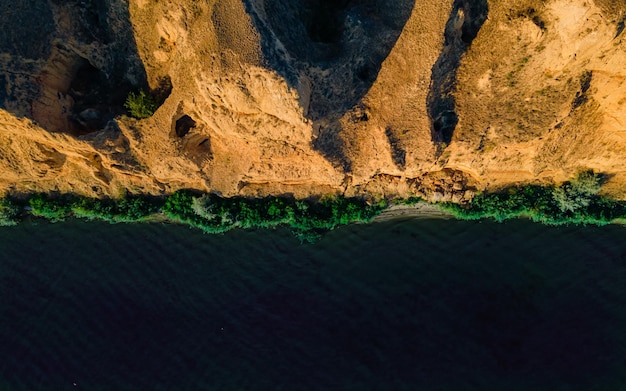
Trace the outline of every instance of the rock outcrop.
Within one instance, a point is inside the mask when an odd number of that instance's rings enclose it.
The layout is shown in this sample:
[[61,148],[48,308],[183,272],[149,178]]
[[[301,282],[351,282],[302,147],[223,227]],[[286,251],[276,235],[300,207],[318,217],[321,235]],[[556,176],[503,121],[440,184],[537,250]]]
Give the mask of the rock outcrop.
[[[419,195],[435,200],[462,202],[472,197],[474,191],[530,182],[551,183],[567,180],[581,170],[592,169],[610,176],[603,191],[626,200],[626,68],[626,5],[620,0],[461,0],[416,2],[412,0],[151,0],[0,1],[3,34],[0,38],[0,192],[59,191],[95,196],[116,196],[127,193],[165,194],[184,187],[233,195],[293,194],[298,197],[328,193],[379,197]],[[129,91],[148,90],[161,105],[152,117],[142,120],[129,118],[123,104]]]

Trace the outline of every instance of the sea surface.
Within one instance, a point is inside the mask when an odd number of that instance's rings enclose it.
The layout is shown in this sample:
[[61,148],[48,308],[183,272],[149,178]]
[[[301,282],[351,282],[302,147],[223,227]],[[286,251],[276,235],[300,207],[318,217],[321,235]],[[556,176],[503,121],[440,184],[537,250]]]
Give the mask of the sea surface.
[[505,223],[415,219],[347,226],[329,233],[315,244],[302,244],[287,230],[236,231],[214,237],[183,226],[167,224],[117,224],[75,221],[53,224],[31,221],[12,228],[0,228],[0,390],[597,390],[626,390],[626,227],[548,227],[520,220]]

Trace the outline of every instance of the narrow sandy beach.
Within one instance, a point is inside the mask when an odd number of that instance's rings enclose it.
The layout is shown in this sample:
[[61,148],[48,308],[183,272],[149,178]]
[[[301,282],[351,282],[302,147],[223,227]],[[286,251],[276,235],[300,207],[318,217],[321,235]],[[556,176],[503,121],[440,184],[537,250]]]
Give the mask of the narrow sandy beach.
[[396,219],[418,218],[431,219],[450,219],[454,218],[452,214],[441,210],[437,205],[425,203],[420,203],[416,205],[394,205],[383,211],[381,214],[374,218],[373,222],[381,222]]

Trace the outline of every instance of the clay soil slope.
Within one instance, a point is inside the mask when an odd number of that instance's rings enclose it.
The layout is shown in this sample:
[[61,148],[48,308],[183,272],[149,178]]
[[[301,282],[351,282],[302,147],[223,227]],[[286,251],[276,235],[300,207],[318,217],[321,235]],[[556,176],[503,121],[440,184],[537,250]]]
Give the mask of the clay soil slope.
[[[518,183],[559,183],[589,168],[606,174],[610,178],[603,191],[615,197],[626,200],[626,67],[626,5],[620,0],[458,0],[417,2],[413,0],[192,0],[14,1],[0,0],[3,34],[0,38],[0,192],[59,191],[95,196],[117,196],[127,193],[165,194],[184,188],[247,196],[290,194],[300,197],[330,193],[379,197],[420,195],[430,199],[460,202],[471,198],[476,190],[495,189]],[[140,120],[130,118],[123,104],[129,92],[143,89],[153,95],[160,105],[152,117]]]

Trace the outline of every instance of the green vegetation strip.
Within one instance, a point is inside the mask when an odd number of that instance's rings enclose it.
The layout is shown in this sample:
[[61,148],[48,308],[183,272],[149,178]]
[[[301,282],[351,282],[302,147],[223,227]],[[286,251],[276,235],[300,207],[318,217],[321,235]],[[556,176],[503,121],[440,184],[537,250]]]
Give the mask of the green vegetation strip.
[[448,203],[441,205],[442,209],[449,212],[458,219],[475,220],[489,218],[499,221],[520,217],[550,225],[575,224],[583,224],[604,225],[626,218],[626,203],[607,198],[598,194],[606,178],[602,175],[587,171],[579,174],[575,179],[560,186],[544,186],[530,185],[519,187],[513,187],[501,192],[493,193],[481,193],[475,196],[469,204],[461,205]]
[[[71,217],[117,222],[130,222],[153,221],[159,219],[186,224],[209,233],[221,233],[236,228],[271,228],[281,226],[289,227],[302,240],[314,240],[323,233],[339,226],[355,222],[369,222],[389,205],[385,200],[373,204],[359,198],[324,197],[319,200],[298,200],[288,197],[246,198],[241,197],[223,198],[217,195],[182,190],[165,197],[143,196],[129,196],[119,199],[97,199],[68,194],[55,196],[44,194],[35,194],[25,198],[6,197],[0,200],[0,225],[7,226],[16,224],[28,214],[55,222]],[[598,194],[605,179],[602,175],[589,171],[579,174],[577,178],[558,187],[530,185],[510,188],[503,192],[477,194],[470,203],[462,205],[449,203],[439,204],[441,208],[459,219],[473,220],[487,218],[502,221],[513,218],[525,217],[541,223],[556,225],[570,223],[604,225],[626,217],[626,202],[611,200]],[[413,197],[403,200],[395,200],[394,204],[414,205],[421,202],[420,198]]]
[[290,227],[297,236],[304,240],[313,240],[325,232],[338,226],[356,222],[369,222],[388,205],[383,201],[372,205],[360,198],[326,197],[319,200],[298,200],[286,197],[250,198],[237,197],[225,198],[212,194],[201,194],[190,191],[178,191],[167,197],[131,196],[120,199],[97,199],[71,195],[52,196],[45,194],[35,194],[25,200],[8,197],[0,201],[0,225],[14,225],[28,214],[55,222],[71,217],[102,220],[112,222],[136,222],[156,220],[160,215],[170,221],[182,223],[198,228],[208,233],[221,233],[236,228],[270,228],[280,226]]

